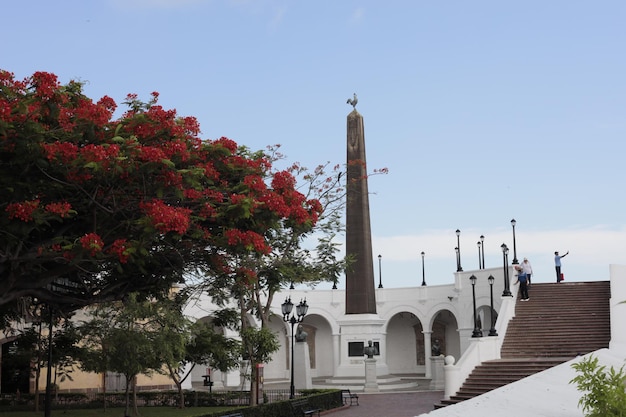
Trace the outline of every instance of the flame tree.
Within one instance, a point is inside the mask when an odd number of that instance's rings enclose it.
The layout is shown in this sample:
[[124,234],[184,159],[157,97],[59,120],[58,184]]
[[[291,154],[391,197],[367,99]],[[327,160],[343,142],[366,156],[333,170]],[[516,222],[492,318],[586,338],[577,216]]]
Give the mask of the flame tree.
[[166,294],[173,284],[184,282],[189,273],[205,277],[204,286],[226,288],[251,286],[257,275],[248,273],[240,259],[268,256],[274,250],[270,245],[277,231],[287,226],[304,233],[314,227],[322,210],[319,200],[307,197],[296,189],[294,177],[288,170],[273,171],[271,157],[265,152],[252,152],[225,137],[214,140],[201,140],[198,122],[192,117],[182,117],[158,105],[156,92],[148,103],[143,103],[134,95],[127,96],[125,113],[114,119],[117,104],[107,95],[95,102],[83,94],[81,83],[72,81],[62,86],[54,74],[39,71],[24,80],[17,80],[12,73],[0,70],[0,308],[5,312],[23,311],[34,299],[68,310],[100,302],[119,299],[132,292],[152,297]]

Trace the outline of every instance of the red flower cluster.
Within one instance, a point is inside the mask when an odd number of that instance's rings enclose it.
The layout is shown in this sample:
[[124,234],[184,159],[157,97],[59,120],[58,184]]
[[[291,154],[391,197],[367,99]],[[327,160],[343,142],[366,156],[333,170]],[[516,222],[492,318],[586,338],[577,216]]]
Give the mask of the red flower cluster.
[[224,232],[229,245],[234,246],[242,246],[249,250],[253,249],[262,254],[267,254],[272,250],[267,244],[262,236],[255,232],[251,231],[244,231],[237,229],[231,229]]
[[46,143],[42,144],[45,153],[48,160],[52,161],[58,158],[64,163],[69,163],[73,161],[77,158],[78,154],[78,147],[74,143],[66,142],[55,142],[53,143]]
[[250,287],[256,282],[257,278],[257,273],[249,268],[243,267],[237,267],[234,272],[238,278],[239,281],[243,283],[246,287]]
[[190,215],[192,211],[190,209],[179,207],[173,207],[166,204],[161,200],[152,200],[154,201],[140,203],[140,207],[150,219],[153,225],[158,231],[166,233],[171,231],[182,235],[182,234],[186,233],[190,225]]
[[[108,96],[104,96],[96,103],[89,99],[85,98],[78,99],[76,105],[72,107],[66,105],[60,108],[58,122],[65,131],[70,132],[76,128],[86,123],[92,123],[98,126],[105,126],[110,120],[117,106],[114,100]],[[67,100],[61,97],[59,100],[66,104]]]
[[244,178],[244,184],[252,191],[257,192],[261,192],[266,191],[267,187],[263,179],[260,175],[256,174],[254,175],[249,175]]
[[129,256],[127,249],[128,249],[127,244],[127,239],[117,239],[111,245],[107,252],[116,255],[121,263],[127,263]]
[[35,72],[31,78],[32,83],[36,90],[36,95],[42,98],[50,98],[54,97],[55,93],[59,86],[58,80],[57,76],[51,73],[43,72]]
[[222,146],[223,147],[227,149],[233,154],[237,151],[237,146],[236,142],[232,141],[232,140],[225,137],[222,137],[212,142],[216,145]]
[[80,150],[81,155],[84,159],[86,163],[95,162],[99,164],[105,169],[109,168],[110,164],[113,163],[118,156],[120,151],[120,146],[115,144],[107,145],[99,145],[89,144]]
[[87,250],[91,256],[95,256],[95,255],[103,250],[104,244],[101,238],[98,234],[94,233],[89,233],[80,238],[80,242],[83,249]]
[[68,217],[69,213],[71,209],[71,204],[67,202],[59,202],[55,203],[46,204],[45,209],[47,212],[59,215],[62,218]]
[[294,189],[295,185],[296,185],[296,181],[292,174],[286,171],[275,172],[272,182],[272,189],[279,191],[290,190]]
[[165,159],[167,159],[165,152],[161,149],[157,147],[149,146],[142,146],[139,150],[139,156],[140,160],[148,162],[160,162]]
[[34,211],[39,207],[40,200],[36,200],[28,201],[17,203],[12,203],[7,206],[6,210],[9,214],[9,219],[18,219],[23,221],[28,222],[32,220]]

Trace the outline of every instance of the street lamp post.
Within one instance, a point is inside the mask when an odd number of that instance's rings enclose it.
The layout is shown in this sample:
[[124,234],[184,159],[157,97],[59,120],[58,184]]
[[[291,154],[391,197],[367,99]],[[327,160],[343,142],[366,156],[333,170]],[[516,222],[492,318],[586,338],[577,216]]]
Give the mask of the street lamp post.
[[382,281],[382,274],[381,263],[382,255],[379,254],[378,256],[379,264],[379,283],[378,288],[383,288]]
[[473,309],[474,325],[474,329],[472,333],[472,337],[474,338],[483,336],[482,330],[479,328],[477,318],[476,303],[475,290],[475,286],[477,278],[476,276],[472,275],[471,274],[470,279],[472,286]]
[[457,272],[459,272],[463,271],[462,267],[461,266],[460,247],[460,236],[461,232],[458,228],[455,233],[456,233],[457,239]]
[[484,255],[485,251],[484,242],[484,235],[481,235],[480,238],[482,251],[482,255],[481,259],[482,263],[482,269],[486,268],[485,267]]
[[303,321],[304,317],[308,311],[308,307],[306,300],[302,301],[297,305],[295,314],[291,314],[293,309],[294,304],[291,302],[291,298],[289,296],[281,306],[284,322],[290,323],[291,327],[291,370],[290,393],[290,399],[295,398],[294,371],[294,325]]
[[46,382],[46,387],[44,403],[44,417],[51,417],[52,393],[52,355],[53,333],[53,311],[52,306],[48,305],[49,312],[48,335],[47,367]]
[[495,329],[494,311],[493,302],[493,286],[495,279],[491,274],[488,278],[488,280],[490,287],[490,305],[491,309],[490,312],[491,326],[488,335],[491,336],[496,336],[498,335],[496,330]]
[[504,281],[504,288],[502,296],[512,296],[510,289],[509,275],[508,266],[508,254],[509,250],[506,244],[502,243],[501,247],[503,254],[503,261],[504,265],[503,269]]
[[[44,417],[51,417],[52,399],[52,365],[53,356],[52,352],[54,340],[53,339],[53,330],[55,315],[60,316],[63,311],[62,304],[56,304],[52,301],[47,302],[49,316],[48,331],[48,341],[47,364],[46,387],[44,403]],[[47,286],[48,290],[59,295],[68,293],[76,288],[76,284],[66,279],[59,279],[52,282]]]
[[513,252],[514,257],[512,261],[513,266],[514,265],[516,265],[519,263],[516,254],[516,243],[515,232],[516,220],[512,218],[511,222],[513,234],[513,246],[514,254]]
[[425,252],[422,251],[421,253],[422,265],[422,286],[426,286],[427,285],[425,281],[425,275],[424,262]]
[[479,270],[482,269],[481,256],[481,245],[482,245],[480,241],[477,242],[478,252]]

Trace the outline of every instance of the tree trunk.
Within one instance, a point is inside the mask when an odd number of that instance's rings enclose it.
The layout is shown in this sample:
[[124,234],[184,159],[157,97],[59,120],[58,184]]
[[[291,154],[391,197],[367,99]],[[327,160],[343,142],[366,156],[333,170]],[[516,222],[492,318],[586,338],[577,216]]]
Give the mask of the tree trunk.
[[138,417],[139,413],[137,402],[137,379],[136,375],[135,375],[132,382],[133,386],[133,415]]
[[257,383],[257,376],[256,364],[255,362],[251,360],[250,362],[251,366],[251,370],[250,393],[250,406],[256,406],[258,402],[257,389],[258,384]]
[[103,408],[105,412],[107,408],[106,394],[107,394],[106,386],[107,380],[107,371],[103,372]]
[[168,372],[170,377],[175,384],[177,388],[179,399],[179,403],[178,408],[183,409],[185,408],[184,392],[182,387],[182,383],[185,378],[179,378],[178,374],[174,368],[168,363],[167,366]]
[[179,392],[179,407],[180,409],[184,409],[185,407],[185,403],[184,392],[182,388],[182,383],[177,381],[176,384],[177,388]]
[[34,394],[35,400],[35,412],[39,412],[39,405],[40,395],[39,386],[40,372],[40,368],[39,365],[36,369],[35,378],[35,390]]
[[127,376],[126,377],[125,398],[125,407],[124,416],[126,417],[130,417],[130,387],[131,377]]

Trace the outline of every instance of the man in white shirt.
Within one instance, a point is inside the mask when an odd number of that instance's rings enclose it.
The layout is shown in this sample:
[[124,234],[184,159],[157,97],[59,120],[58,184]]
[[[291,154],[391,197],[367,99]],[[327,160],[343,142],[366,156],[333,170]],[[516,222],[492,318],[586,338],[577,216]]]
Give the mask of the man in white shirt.
[[530,263],[527,258],[524,258],[524,259],[521,265],[523,271],[526,273],[527,277],[528,286],[530,286],[531,283],[532,267]]

